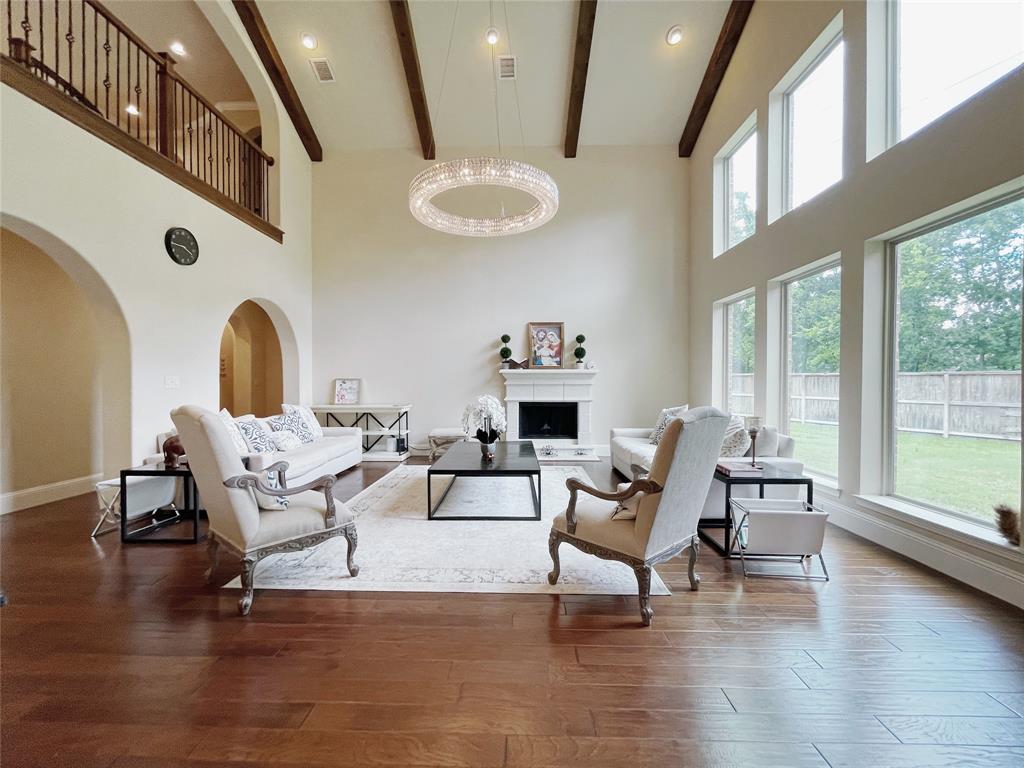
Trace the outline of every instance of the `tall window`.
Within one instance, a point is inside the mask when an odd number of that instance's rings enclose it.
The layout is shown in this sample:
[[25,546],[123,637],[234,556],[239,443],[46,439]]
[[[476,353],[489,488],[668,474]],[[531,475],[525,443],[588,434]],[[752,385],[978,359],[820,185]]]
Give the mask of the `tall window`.
[[895,97],[892,101],[893,141],[899,141],[917,131],[1024,62],[1024,4],[1012,1],[960,0],[941,2],[914,0],[892,0],[889,41],[892,47],[890,81]]
[[755,299],[753,295],[730,303],[725,308],[726,339],[725,360],[725,399],[726,407],[730,413],[745,415],[754,415],[754,357]]
[[730,248],[754,234],[756,218],[757,198],[756,192],[757,172],[757,134],[755,129],[748,133],[725,159],[725,169],[726,249]]
[[895,495],[991,523],[993,505],[1004,502],[1018,507],[1021,498],[1021,375],[1022,270],[1024,266],[1024,200],[1019,199],[896,243],[892,250],[895,305],[890,415],[890,484]]
[[844,68],[844,44],[841,37],[837,37],[796,83],[787,90],[784,97],[784,106],[786,125],[786,169],[785,184],[786,210],[790,210],[802,204],[841,179],[843,172]]
[[796,440],[796,456],[812,472],[832,477],[838,476],[838,451],[841,291],[841,271],[838,264],[785,284],[786,353],[785,412],[786,429]]

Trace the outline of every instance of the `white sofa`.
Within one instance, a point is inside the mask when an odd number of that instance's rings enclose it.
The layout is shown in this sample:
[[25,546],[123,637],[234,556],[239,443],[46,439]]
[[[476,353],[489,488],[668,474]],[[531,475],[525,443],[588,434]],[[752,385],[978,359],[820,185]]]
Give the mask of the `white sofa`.
[[[657,447],[649,441],[653,428],[612,428],[610,438],[610,448],[613,467],[628,480],[632,478],[632,464],[649,469]],[[803,463],[794,458],[795,441],[792,437],[779,433],[776,427],[764,426],[757,442],[757,459],[759,463],[775,466],[785,471],[799,474],[803,473]],[[702,512],[701,518],[723,518],[725,501],[725,489],[723,483],[712,481]],[[765,498],[793,499],[802,497],[803,491],[802,486],[777,485],[765,487]],[[733,486],[732,495],[737,498],[753,498],[758,496],[758,487],[754,485]],[[720,461],[733,462],[741,460],[735,457],[721,457]],[[751,456],[749,449],[745,456]]]
[[357,427],[323,427],[324,437],[291,450],[243,455],[242,459],[247,469],[253,472],[260,472],[281,461],[287,462],[288,466],[285,477],[288,487],[300,486],[327,474],[335,475],[362,462],[362,430]]

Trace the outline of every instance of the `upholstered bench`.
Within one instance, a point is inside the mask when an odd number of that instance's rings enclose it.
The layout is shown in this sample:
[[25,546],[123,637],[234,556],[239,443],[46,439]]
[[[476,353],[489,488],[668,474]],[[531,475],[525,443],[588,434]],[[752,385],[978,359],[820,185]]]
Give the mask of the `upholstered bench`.
[[466,433],[460,428],[448,427],[450,428],[436,428],[430,431],[428,435],[428,440],[430,447],[430,452],[429,457],[432,463],[438,455],[442,454],[452,445],[463,440],[467,439]]

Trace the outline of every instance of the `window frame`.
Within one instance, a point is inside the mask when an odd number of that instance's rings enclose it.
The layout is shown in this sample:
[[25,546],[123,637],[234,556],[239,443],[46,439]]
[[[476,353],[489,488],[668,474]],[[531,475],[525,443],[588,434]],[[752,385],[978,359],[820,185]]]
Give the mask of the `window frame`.
[[[792,434],[789,427],[790,395],[789,374],[790,362],[790,311],[789,287],[793,284],[834,269],[842,269],[842,255],[838,253],[817,262],[806,269],[791,275],[780,281],[781,297],[780,305],[781,313],[780,355],[781,369],[779,428],[785,430],[785,434]],[[838,471],[836,475],[805,467],[805,472],[838,483]],[[842,346],[841,338],[843,318],[840,310],[840,346]],[[839,375],[841,380],[842,368],[840,367]],[[837,423],[837,430],[842,426]]]
[[[722,172],[723,182],[722,186],[724,197],[722,201],[723,216],[720,223],[724,247],[723,252],[727,251],[757,234],[757,203],[756,190],[758,161],[757,144],[757,126],[755,121],[748,129],[745,122],[740,131],[730,142],[731,148],[722,158]],[[754,230],[747,236],[734,242],[730,239],[731,224],[733,181],[732,161],[736,154],[750,139],[754,139],[755,169]]]
[[[1018,189],[995,197],[902,233],[885,241],[885,253],[884,320],[885,336],[883,340],[883,394],[882,425],[883,451],[882,488],[884,495],[909,505],[996,530],[994,518],[987,520],[928,502],[898,494],[895,489],[896,475],[896,354],[898,350],[898,258],[897,249],[900,244],[1024,198],[1024,191]],[[1024,447],[1022,447],[1022,462],[1020,470],[1024,477]],[[1021,370],[1024,370],[1024,346],[1022,346]]]
[[792,97],[795,92],[844,39],[844,30],[842,27],[830,38],[790,85],[781,94],[782,126],[782,216],[812,200],[820,194],[845,178],[842,155],[845,149],[846,141],[845,121],[846,113],[845,93],[846,69],[844,59],[843,80],[841,91],[843,106],[843,133],[840,144],[841,160],[841,174],[839,179],[809,198],[798,206],[793,205],[792,192],[793,150],[792,140],[793,136],[793,120]]
[[[727,300],[720,302],[720,306],[722,313],[722,342],[720,351],[723,371],[722,382],[721,400],[723,405],[722,410],[728,413],[732,413],[730,406],[731,365],[730,322],[730,309],[735,305],[748,300],[754,300],[754,323],[753,328],[756,354],[757,325],[756,312],[756,289],[750,289],[742,293],[735,295]],[[755,359],[754,371],[750,374],[754,377],[754,392],[751,396],[755,399],[753,411],[756,411],[756,382],[757,368]]]

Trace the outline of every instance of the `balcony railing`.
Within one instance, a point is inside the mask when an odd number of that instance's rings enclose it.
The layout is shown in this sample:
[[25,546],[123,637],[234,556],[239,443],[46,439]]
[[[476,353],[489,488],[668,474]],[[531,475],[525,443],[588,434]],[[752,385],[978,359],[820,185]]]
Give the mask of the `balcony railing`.
[[96,0],[2,0],[4,5],[0,20],[0,31],[7,44],[4,66],[19,66],[116,127],[119,131],[167,158],[194,177],[265,222],[269,222],[269,169],[275,161],[177,73],[172,56],[153,50]]

